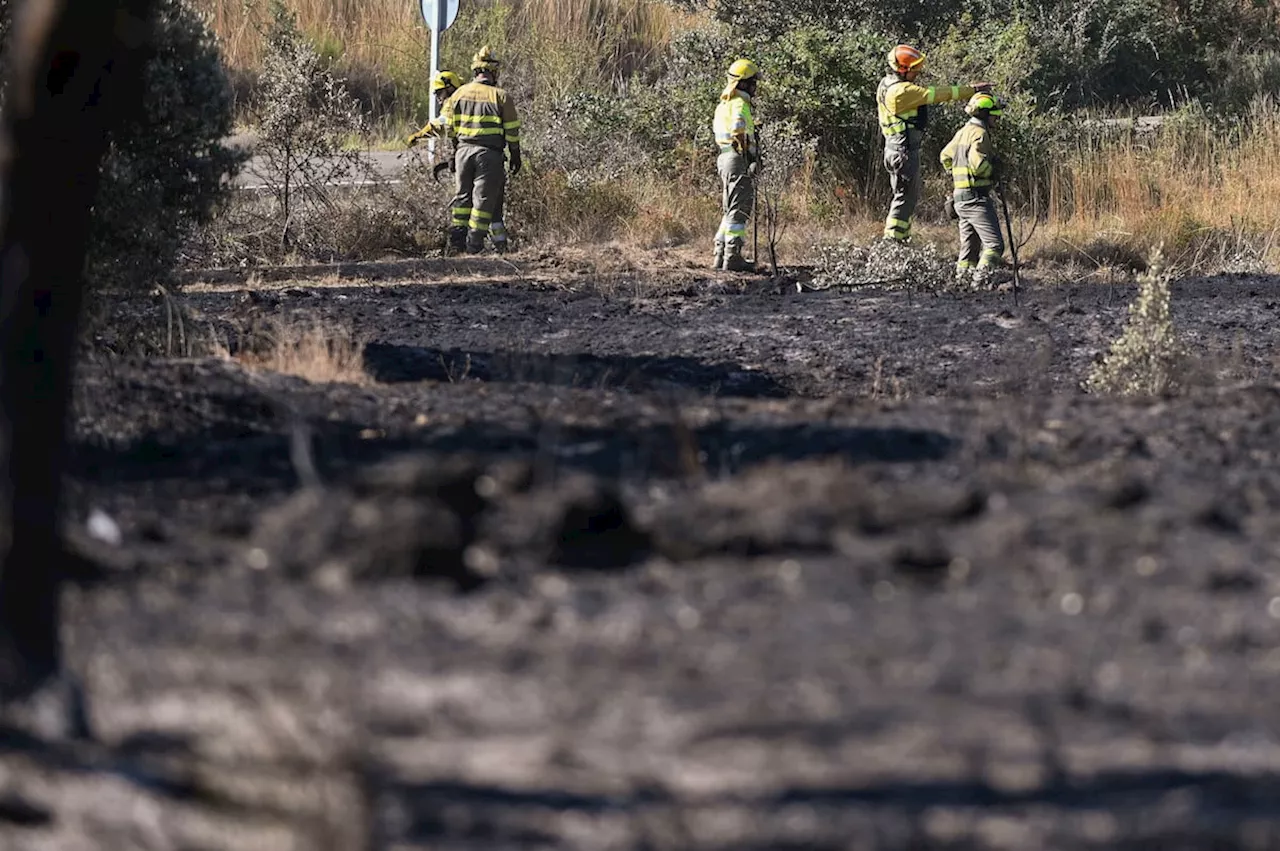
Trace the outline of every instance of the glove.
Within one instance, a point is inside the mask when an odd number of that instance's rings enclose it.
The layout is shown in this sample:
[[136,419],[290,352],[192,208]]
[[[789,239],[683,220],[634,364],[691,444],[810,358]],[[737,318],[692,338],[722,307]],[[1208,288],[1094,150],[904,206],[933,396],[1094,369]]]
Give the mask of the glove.
[[994,84],[987,82],[971,82],[969,87],[973,88],[976,93],[988,93],[992,91],[994,87]]
[[509,170],[510,175],[515,176],[522,170],[522,156],[519,148],[511,151]]
[[414,147],[417,143],[423,137],[418,133],[416,132],[407,137],[406,142],[406,146],[410,148]]
[[754,177],[760,173],[763,169],[763,163],[758,157],[749,163],[747,171],[750,176]]
[[944,202],[944,207],[948,220],[956,221],[960,218],[955,208],[953,196],[948,195]]

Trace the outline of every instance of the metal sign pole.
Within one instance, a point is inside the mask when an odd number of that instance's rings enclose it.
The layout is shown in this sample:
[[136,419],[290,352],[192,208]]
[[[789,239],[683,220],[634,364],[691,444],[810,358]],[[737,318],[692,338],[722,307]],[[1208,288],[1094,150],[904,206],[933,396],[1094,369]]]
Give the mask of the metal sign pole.
[[[430,56],[430,80],[434,80],[440,71],[441,55],[441,33],[456,21],[459,0],[418,0],[424,21],[431,31]],[[429,100],[429,120],[436,120],[439,112],[433,92]],[[428,150],[433,161],[436,153],[436,139],[434,135],[428,141]]]
[[[440,56],[441,36],[446,24],[446,17],[447,11],[446,0],[435,0],[434,6],[435,20],[431,26],[430,67],[430,78],[433,82],[440,70]],[[433,92],[430,98],[429,109],[429,119],[434,120],[438,114],[436,99]],[[428,152],[433,162],[436,154],[436,139],[434,135],[428,141]]]

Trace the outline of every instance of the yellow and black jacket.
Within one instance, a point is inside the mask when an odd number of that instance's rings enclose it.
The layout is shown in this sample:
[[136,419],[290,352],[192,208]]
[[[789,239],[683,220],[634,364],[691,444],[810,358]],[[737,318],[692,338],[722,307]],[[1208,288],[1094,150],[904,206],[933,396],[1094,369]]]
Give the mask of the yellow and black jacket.
[[[882,133],[886,138],[907,137],[909,141],[915,142],[928,123],[928,106],[937,103],[970,98],[974,93],[973,87],[961,85],[923,87],[892,74],[882,79],[877,91],[877,100],[879,120]],[[909,131],[918,131],[915,135]]]
[[735,89],[722,95],[715,111],[713,126],[716,142],[720,153],[737,152],[751,161],[758,159],[758,145],[755,122],[752,110],[752,98],[745,92]]
[[953,180],[953,192],[958,195],[967,191],[978,195],[986,194],[995,181],[998,159],[995,154],[990,134],[984,123],[975,118],[962,126],[941,153],[940,160],[944,168],[951,172]]
[[449,128],[449,134],[461,142],[500,150],[509,145],[514,151],[519,149],[521,124],[514,106],[505,90],[489,83],[474,81],[459,88],[446,103],[442,113]]

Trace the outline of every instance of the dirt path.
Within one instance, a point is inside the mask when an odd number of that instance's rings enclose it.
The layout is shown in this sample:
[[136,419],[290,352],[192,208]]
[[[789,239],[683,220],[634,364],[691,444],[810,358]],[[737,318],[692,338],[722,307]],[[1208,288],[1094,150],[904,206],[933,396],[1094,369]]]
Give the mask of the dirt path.
[[[365,283],[336,278],[258,284],[251,295],[226,280],[190,289],[202,327],[251,343],[265,319],[349,326],[364,338],[365,385],[317,385],[212,359],[87,363],[79,395],[73,514],[78,524],[96,507],[120,523],[121,547],[79,539],[112,578],[73,593],[72,659],[87,681],[100,745],[60,747],[0,739],[0,845],[7,848],[775,849],[780,848],[1274,848],[1280,836],[1275,797],[1280,750],[1270,719],[1280,685],[1280,523],[1273,315],[1280,306],[1280,281],[1245,277],[1179,282],[1176,317],[1196,353],[1183,396],[1135,402],[1086,397],[1075,388],[1123,319],[1126,292],[1039,286],[1016,311],[1004,296],[923,297],[885,291],[798,295],[711,281],[685,265],[577,274],[566,256],[516,259],[515,267],[463,262],[445,282],[386,274]],[[324,490],[299,489],[312,463]]]

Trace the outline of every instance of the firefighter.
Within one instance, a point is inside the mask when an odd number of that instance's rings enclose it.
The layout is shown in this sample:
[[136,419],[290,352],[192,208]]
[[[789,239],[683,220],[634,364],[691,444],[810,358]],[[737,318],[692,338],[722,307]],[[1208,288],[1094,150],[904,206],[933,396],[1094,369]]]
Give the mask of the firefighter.
[[887,58],[891,73],[880,82],[876,95],[881,131],[885,138],[884,163],[890,174],[893,197],[883,233],[885,239],[903,241],[910,237],[911,220],[919,198],[919,155],[923,134],[929,122],[929,108],[932,104],[972,97],[977,92],[990,92],[991,83],[980,82],[964,85],[923,87],[915,83],[925,64],[925,55],[910,45],[898,45],[889,52]]
[[408,147],[412,147],[420,140],[433,137],[444,137],[447,120],[447,101],[465,83],[460,76],[446,69],[438,73],[431,82],[431,88],[436,107],[436,116],[419,130],[408,137],[406,143]]
[[994,94],[983,92],[972,95],[965,108],[971,118],[958,131],[942,152],[940,159],[943,167],[950,171],[953,179],[953,203],[959,227],[960,246],[956,270],[957,281],[965,283],[972,273],[975,289],[993,284],[993,269],[1001,264],[1005,247],[994,201],[991,194],[1000,176],[1000,161],[994,150],[992,131],[1002,114],[1002,104]]
[[755,194],[755,176],[760,166],[756,126],[752,110],[752,102],[760,76],[759,68],[750,59],[738,59],[730,65],[727,73],[728,79],[714,114],[714,134],[719,151],[717,167],[722,183],[722,220],[715,239],[714,268],[732,271],[744,271],[754,268],[742,256],[746,233],[746,226],[752,211]]
[[502,253],[507,249],[507,234],[502,220],[506,178],[504,150],[510,150],[510,173],[513,177],[521,171],[520,122],[515,107],[506,91],[498,86],[499,61],[486,45],[474,55],[471,65],[473,80],[459,88],[447,102],[447,133],[458,141],[454,160],[457,193],[451,205],[450,247],[476,254],[483,250],[486,236],[491,240],[495,251]]

